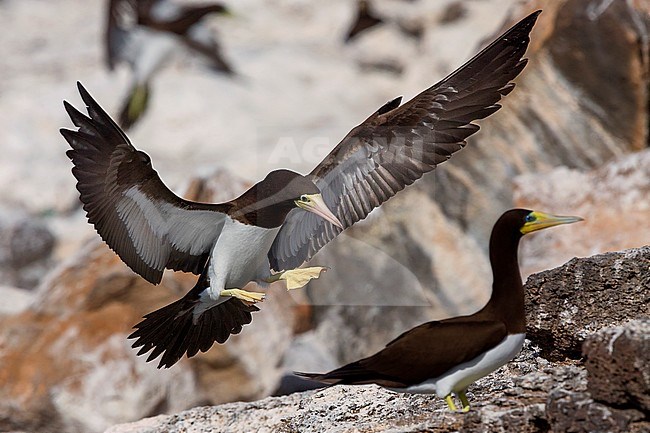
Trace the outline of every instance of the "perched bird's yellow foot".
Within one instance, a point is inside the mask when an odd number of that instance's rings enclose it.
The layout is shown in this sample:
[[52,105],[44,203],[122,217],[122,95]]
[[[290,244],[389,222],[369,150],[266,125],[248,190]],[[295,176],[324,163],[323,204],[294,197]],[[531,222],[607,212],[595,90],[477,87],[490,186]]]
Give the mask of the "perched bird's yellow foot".
[[287,289],[288,290],[298,289],[304,287],[310,280],[319,278],[322,272],[326,271],[329,268],[318,266],[314,267],[300,268],[281,272],[272,276],[268,279],[266,281],[270,283],[280,280],[285,280]]
[[253,292],[240,289],[228,289],[220,291],[220,296],[224,297],[228,296],[236,298],[248,303],[254,303],[263,301],[266,295],[265,293],[257,292]]
[[457,408],[453,400],[453,398],[451,394],[450,394],[445,397],[445,400],[448,406],[451,411],[456,412],[457,410]]
[[466,395],[465,392],[460,392],[458,395],[462,404],[461,412],[467,413],[470,409],[470,405]]

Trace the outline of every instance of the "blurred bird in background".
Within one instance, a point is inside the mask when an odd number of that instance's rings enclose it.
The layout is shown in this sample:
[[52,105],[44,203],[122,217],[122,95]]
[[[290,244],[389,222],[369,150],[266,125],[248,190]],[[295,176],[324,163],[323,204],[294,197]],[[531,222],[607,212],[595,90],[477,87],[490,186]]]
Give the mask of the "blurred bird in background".
[[190,4],[179,4],[166,0],[109,0],[105,41],[107,66],[111,71],[121,62],[128,64],[132,72],[132,84],[120,110],[119,123],[122,128],[129,129],[140,119],[146,110],[150,99],[150,82],[154,74],[168,62],[174,53],[180,50],[188,50],[198,54],[206,59],[214,70],[231,76],[235,73],[229,63],[224,59],[219,42],[204,20],[206,16],[213,14],[223,15],[229,13],[223,4],[218,3]]
[[375,26],[384,22],[385,21],[373,11],[370,6],[368,0],[357,0],[356,10],[356,16],[349,29],[344,42],[348,43],[351,41],[360,33]]

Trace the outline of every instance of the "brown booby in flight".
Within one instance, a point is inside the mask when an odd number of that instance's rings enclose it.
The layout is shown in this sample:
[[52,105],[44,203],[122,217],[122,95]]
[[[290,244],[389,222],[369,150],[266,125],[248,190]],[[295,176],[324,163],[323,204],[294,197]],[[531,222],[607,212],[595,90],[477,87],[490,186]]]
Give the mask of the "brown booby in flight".
[[389,343],[385,348],[373,355],[324,374],[298,373],[296,374],[330,384],[377,384],[399,392],[434,394],[445,399],[451,411],[457,411],[451,394],[460,397],[463,413],[470,408],[465,392],[470,384],[494,371],[515,357],[521,349],[525,338],[525,323],[524,290],[519,269],[517,253],[520,239],[525,234],[557,225],[582,221],[579,217],[556,216],[524,209],[513,209],[504,213],[494,225],[489,244],[489,252],[493,278],[491,299],[481,310],[474,314],[425,323],[404,333]]
[[[221,343],[251,321],[252,303],[262,299],[262,294],[240,290],[250,281],[272,281],[284,278],[296,288],[316,276],[297,268],[346,228],[365,217],[375,208],[465,147],[466,139],[480,128],[471,122],[489,116],[501,107],[496,103],[514,88],[512,81],[524,68],[527,61],[523,58],[538,11],[514,26],[455,72],[400,106],[401,98],[388,102],[350,132],[312,172],[305,176],[286,170],[276,170],[235,200],[220,204],[195,203],[179,198],[162,183],[146,154],[134,148],[121,130],[80,85],[79,90],[87,108],[89,118],[66,102],[64,106],[79,131],[60,130],[72,148],[67,153],[74,165],[73,171],[88,218],[105,242],[136,272],[152,283],[160,283],[164,268],[201,274],[197,285],[183,298],[146,316],[131,336],[142,354],[152,350],[148,361],[163,353],[159,366],[171,367],[185,353],[189,356],[208,349],[216,341]],[[270,276],[270,269],[280,272]]]
[[224,58],[219,44],[211,31],[203,20],[208,14],[223,14],[228,13],[224,5],[216,3],[190,4],[178,4],[168,0],[110,0],[108,6],[105,44],[106,48],[106,63],[112,71],[119,62],[126,62],[132,70],[132,85],[119,114],[119,123],[122,128],[128,129],[139,120],[147,107],[150,95],[150,79],[170,58],[174,51],[184,48],[199,54],[206,59],[214,70],[231,76],[234,71]]

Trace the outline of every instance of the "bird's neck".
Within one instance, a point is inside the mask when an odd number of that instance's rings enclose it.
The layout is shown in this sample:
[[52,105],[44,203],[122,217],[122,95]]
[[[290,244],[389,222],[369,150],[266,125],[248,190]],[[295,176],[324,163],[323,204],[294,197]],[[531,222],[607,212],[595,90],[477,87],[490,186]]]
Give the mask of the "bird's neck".
[[494,317],[505,322],[509,333],[525,333],[525,320],[524,291],[518,263],[518,246],[521,235],[510,230],[494,230],[490,240],[490,259],[493,275],[493,282],[491,298],[483,310],[490,313]]
[[241,222],[244,222],[248,224],[252,224],[259,227],[270,229],[280,227],[284,222],[289,212],[292,208],[284,206],[277,205],[273,206],[261,207],[258,209],[253,209],[244,214]]
[[239,197],[231,202],[230,216],[242,223],[270,229],[280,227],[284,222],[289,212],[295,207],[290,203],[279,203],[274,201],[272,195],[268,196],[260,193],[256,184]]

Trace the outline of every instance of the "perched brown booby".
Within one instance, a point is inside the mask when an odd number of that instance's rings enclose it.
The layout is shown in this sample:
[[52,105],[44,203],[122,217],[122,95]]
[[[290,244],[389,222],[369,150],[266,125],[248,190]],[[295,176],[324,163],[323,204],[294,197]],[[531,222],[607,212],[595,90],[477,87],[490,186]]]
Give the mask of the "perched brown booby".
[[373,355],[324,374],[300,373],[296,374],[331,384],[377,384],[399,392],[435,394],[445,399],[451,411],[457,411],[451,394],[460,397],[463,413],[470,408],[465,392],[470,384],[494,371],[515,357],[521,349],[525,338],[524,290],[519,269],[517,253],[520,239],[525,234],[557,225],[578,222],[583,218],[568,216],[556,216],[524,209],[513,209],[504,213],[494,225],[489,244],[489,253],[493,276],[491,300],[475,314],[425,323],[404,333],[389,343],[384,349]]
[[[67,152],[74,165],[73,171],[88,218],[105,242],[136,272],[152,283],[160,283],[164,268],[201,274],[195,287],[182,299],[147,315],[131,336],[142,354],[152,350],[148,361],[163,353],[159,366],[170,367],[185,353],[189,356],[208,349],[214,341],[224,342],[230,333],[236,333],[251,320],[252,303],[262,299],[263,294],[241,290],[247,282],[285,279],[296,287],[317,276],[321,268],[314,268],[315,275],[298,268],[344,229],[364,218],[375,208],[465,146],[467,138],[480,128],[471,122],[489,116],[501,107],[496,103],[514,88],[512,81],[526,66],[524,56],[538,11],[513,27],[451,75],[400,106],[401,98],[388,102],[348,134],[307,177],[285,170],[275,170],[236,200],[220,204],[195,203],[179,198],[164,185],[152,167],[149,156],[133,147],[123,132],[79,84],[79,90],[87,108],[89,118],[66,102],[65,107],[78,131],[61,130],[72,149]],[[271,276],[270,269],[280,272]]]
[[153,75],[166,64],[172,54],[180,48],[185,48],[206,58],[214,70],[231,76],[235,72],[224,58],[219,44],[203,19],[210,14],[227,14],[225,6],[217,3],[197,4],[178,4],[168,0],[110,0],[108,6],[105,44],[107,65],[112,71],[118,62],[126,62],[132,70],[132,85],[120,111],[119,122],[122,128],[127,129],[134,125],[141,117],[147,107],[150,95],[150,81]]

